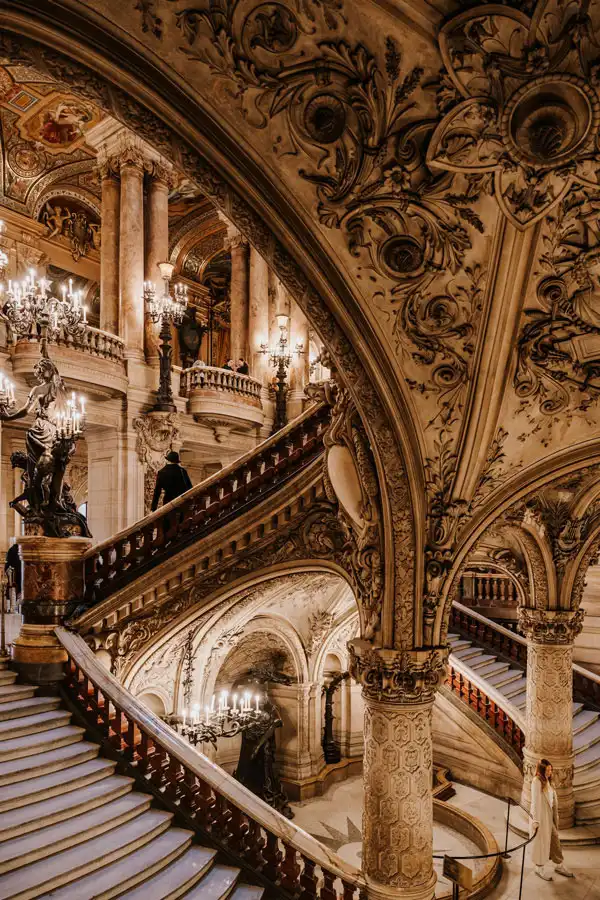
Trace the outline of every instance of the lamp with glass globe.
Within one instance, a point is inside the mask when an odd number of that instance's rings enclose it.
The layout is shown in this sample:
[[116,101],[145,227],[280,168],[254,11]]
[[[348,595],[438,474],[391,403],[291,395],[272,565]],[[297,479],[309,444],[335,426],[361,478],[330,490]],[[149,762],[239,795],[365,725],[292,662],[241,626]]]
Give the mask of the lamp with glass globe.
[[158,264],[163,282],[163,294],[158,296],[154,282],[144,282],[144,301],[146,305],[146,313],[153,323],[161,325],[159,335],[160,339],[159,356],[159,386],[156,403],[153,410],[163,412],[175,412],[176,408],[173,398],[171,373],[172,365],[171,325],[181,325],[187,306],[187,287],[181,284],[175,285],[172,289],[170,284],[175,266],[167,262]]

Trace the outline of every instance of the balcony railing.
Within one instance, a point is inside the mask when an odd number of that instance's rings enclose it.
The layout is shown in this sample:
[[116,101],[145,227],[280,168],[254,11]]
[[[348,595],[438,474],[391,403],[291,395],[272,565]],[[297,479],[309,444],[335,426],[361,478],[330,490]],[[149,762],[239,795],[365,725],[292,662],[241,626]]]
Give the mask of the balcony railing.
[[502,573],[469,571],[465,572],[461,580],[461,600],[465,605],[481,607],[515,607],[520,599],[518,590],[512,578]]
[[218,367],[205,366],[188,368],[181,372],[180,393],[184,396],[190,397],[194,392],[217,392],[238,397],[255,405],[260,405],[260,399],[262,383],[248,375],[241,374]]
[[136,579],[189,545],[210,533],[279,489],[289,480],[297,475],[323,451],[323,438],[330,416],[330,408],[326,403],[315,406],[237,461],[137,523],[91,550],[85,560],[85,603],[88,608]]
[[[88,326],[82,335],[73,335],[62,331],[51,343],[64,347],[84,352],[94,356],[112,360],[118,363],[122,362],[124,358],[124,340],[116,335]],[[18,338],[17,344],[39,342],[41,338],[37,333],[32,333],[27,336]]]
[[100,665],[81,637],[58,627],[57,635],[68,656],[63,692],[69,704],[92,737],[101,743],[104,753],[118,760],[125,774],[133,777],[141,790],[152,794],[158,803],[175,814],[203,840],[218,848],[225,856],[265,886],[272,896],[280,895],[291,900],[357,900],[366,895],[366,884],[359,870],[348,864],[269,806],[187,743],[123,688],[121,684]]

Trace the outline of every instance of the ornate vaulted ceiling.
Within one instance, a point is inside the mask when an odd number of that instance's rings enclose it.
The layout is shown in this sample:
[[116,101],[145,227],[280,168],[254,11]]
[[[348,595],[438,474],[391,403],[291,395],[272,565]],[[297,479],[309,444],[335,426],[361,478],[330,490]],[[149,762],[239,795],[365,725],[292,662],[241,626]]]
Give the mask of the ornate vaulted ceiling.
[[[11,21],[12,36],[3,41],[48,71],[70,77],[74,91],[144,132],[230,214],[294,287],[349,383],[368,427],[380,470],[386,466],[391,516],[396,525],[410,514],[391,447],[400,434],[409,479],[417,547],[442,563],[458,544],[457,531],[510,495],[511,485],[532,486],[555,477],[559,462],[590,465],[597,451],[600,380],[600,312],[598,305],[599,126],[600,9],[594,0],[543,0],[502,5],[311,0],[284,2],[181,0],[82,0],[78,28],[104,43],[87,58],[79,45],[71,50],[80,62],[26,47],[15,36],[13,10],[22,11],[22,0],[1,0],[0,8]],[[160,119],[131,101],[133,77],[114,63],[114,91],[85,67],[105,72],[115,41],[126,41],[149,77],[133,91]],[[64,0],[38,13],[64,34]],[[410,581],[412,564],[396,542],[395,573]],[[179,143],[160,121],[168,120],[191,144]],[[232,192],[210,166],[214,159],[227,174]],[[44,42],[44,32],[29,22],[26,34]],[[189,148],[196,141],[206,154],[206,164]]]

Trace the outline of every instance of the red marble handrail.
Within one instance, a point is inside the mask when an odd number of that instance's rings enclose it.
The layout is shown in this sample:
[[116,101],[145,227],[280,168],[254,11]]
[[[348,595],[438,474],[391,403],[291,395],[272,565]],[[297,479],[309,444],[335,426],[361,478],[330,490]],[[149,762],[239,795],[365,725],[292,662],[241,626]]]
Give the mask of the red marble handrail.
[[484,690],[464,673],[450,662],[446,679],[446,686],[464,703],[491,727],[518,755],[522,760],[525,734],[505,709],[498,703],[489,697]]
[[330,407],[323,403],[312,407],[294,421],[235,462],[171,502],[110,539],[96,546],[86,554],[84,572],[84,603],[88,608],[130,583],[153,568],[274,492],[316,458],[323,450],[323,438],[330,416]]
[[160,805],[176,813],[186,827],[193,829],[201,839],[222,850],[234,863],[252,873],[275,896],[306,900],[359,900],[366,895],[366,884],[359,870],[347,863],[310,835],[290,822],[187,743],[127,691],[96,659],[81,637],[63,628],[57,628],[56,633],[67,656],[66,673],[60,690],[78,717],[89,728],[91,738],[100,741],[105,753],[119,760],[125,773],[133,777],[141,789],[152,794]]

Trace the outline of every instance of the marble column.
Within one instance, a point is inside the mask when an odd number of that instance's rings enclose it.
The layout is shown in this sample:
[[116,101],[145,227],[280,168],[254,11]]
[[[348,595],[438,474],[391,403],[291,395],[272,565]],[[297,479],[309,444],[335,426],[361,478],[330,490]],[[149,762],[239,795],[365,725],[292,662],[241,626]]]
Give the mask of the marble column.
[[[162,292],[163,285],[158,267],[159,263],[168,261],[168,200],[171,172],[167,167],[159,163],[154,163],[150,175],[147,198],[147,223],[145,269],[145,280],[154,282],[157,289]],[[159,351],[159,332],[160,326],[155,324],[146,315],[144,336],[145,346],[145,355],[148,362],[158,361]]]
[[228,240],[231,256],[230,313],[231,330],[230,335],[230,353],[236,365],[240,357],[248,360],[249,292],[249,246],[247,240],[236,232],[229,235]]
[[260,352],[261,344],[269,345],[269,271],[267,263],[255,249],[250,247],[250,272],[248,345],[250,373],[253,377],[267,384],[269,375],[269,360],[267,355]]
[[100,168],[102,196],[101,220],[102,224],[102,236],[100,252],[100,329],[119,336],[119,283],[120,187],[118,171],[112,163],[106,160]]
[[379,898],[409,898],[413,900],[430,900],[434,897],[436,877],[433,867],[432,735],[431,730],[432,709],[436,690],[445,675],[445,650],[403,651],[375,648],[368,641],[356,640],[350,643],[350,674],[362,685],[365,708],[364,730],[365,744],[363,763],[364,797],[363,826],[363,868],[369,887],[369,896]]
[[119,155],[121,186],[120,209],[120,246],[119,250],[120,270],[121,318],[123,336],[125,340],[125,357],[144,361],[144,310],[143,293],[144,271],[144,199],[143,192],[144,158],[140,151],[133,147],[125,147]]
[[527,672],[526,739],[524,754],[522,805],[528,809],[530,804],[531,784],[537,763],[543,757],[553,764],[553,781],[558,799],[560,828],[568,828],[574,824],[574,802],[573,781],[574,761],[572,724],[573,660],[573,642],[582,629],[584,610],[571,611],[519,608],[519,629],[527,640]]

